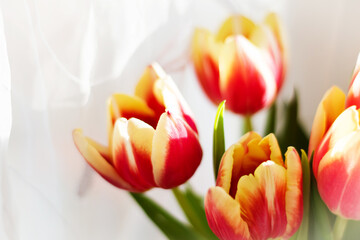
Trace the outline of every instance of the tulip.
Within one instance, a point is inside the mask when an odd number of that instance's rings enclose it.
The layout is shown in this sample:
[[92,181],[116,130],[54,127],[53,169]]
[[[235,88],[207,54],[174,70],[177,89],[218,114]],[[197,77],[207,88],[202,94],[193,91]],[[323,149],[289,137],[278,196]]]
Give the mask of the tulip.
[[282,33],[278,18],[275,14],[269,14],[262,24],[257,25],[247,18],[242,16],[233,16],[226,20],[218,32],[216,36],[205,29],[197,29],[194,34],[192,44],[192,57],[194,64],[196,73],[201,86],[210,100],[217,105],[226,98],[227,104],[227,108],[236,113],[247,115],[252,114],[272,104],[282,86],[284,78],[286,60]]
[[316,179],[319,193],[322,199],[329,209],[335,214],[343,218],[349,219],[360,220],[360,153],[359,149],[360,143],[360,134],[359,115],[360,101],[359,97],[360,93],[360,79],[359,75],[360,63],[360,58],[358,58],[347,97],[342,91],[334,87],[327,92],[321,102],[317,110],[313,124],[310,140],[309,149],[309,154],[314,152],[313,163],[313,172]]
[[227,150],[222,158],[215,187],[209,189],[205,199],[205,212],[210,228],[221,239],[249,239],[288,238],[294,234],[301,224],[303,212],[302,179],[302,171],[300,158],[297,152],[293,147],[289,147],[285,155],[285,163],[283,161],[280,149],[275,137],[272,133],[262,139],[259,135],[253,132],[249,132]]
[[158,64],[153,64],[146,69],[135,90],[135,96],[130,96],[123,94],[113,94],[108,101],[108,123],[109,147],[104,146],[84,136],[81,129],[74,129],[73,134],[73,139],[79,151],[90,165],[105,179],[117,187],[134,192],[143,192],[154,187],[167,188],[173,188],[187,181],[194,173],[200,163],[202,156],[202,152],[195,123],[190,110],[171,78],[164,72]]
[[338,116],[325,135],[318,148],[314,151],[313,168],[314,175],[317,181],[318,190],[321,197],[324,202],[333,213],[347,219],[360,220],[360,142],[360,135],[359,112],[354,105],[348,108]]
[[308,155],[310,156],[317,147],[318,147],[324,136],[338,116],[347,108],[353,105],[360,109],[360,78],[359,74],[360,68],[360,53],[358,58],[353,74],[351,83],[349,89],[347,97],[344,92],[335,86],[330,89],[326,92],[319,105],[316,112],[312,127],[309,145]]

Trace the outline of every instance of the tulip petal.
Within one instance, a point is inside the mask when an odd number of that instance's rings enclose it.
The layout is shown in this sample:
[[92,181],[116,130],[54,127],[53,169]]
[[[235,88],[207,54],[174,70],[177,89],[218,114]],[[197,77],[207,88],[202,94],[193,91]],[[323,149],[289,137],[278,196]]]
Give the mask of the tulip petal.
[[208,97],[211,101],[217,105],[222,101],[219,85],[219,80],[218,57],[221,44],[215,42],[215,38],[213,34],[208,31],[204,29],[196,29],[192,41],[192,57],[194,64],[196,73],[199,80],[201,86]]
[[[99,152],[99,153],[105,160],[111,164],[112,164],[112,156],[110,152],[109,153],[109,148],[95,141],[88,137],[85,137],[85,139],[88,143],[90,145],[95,148],[95,150]],[[75,130],[78,131],[80,130]]]
[[227,19],[223,24],[219,30],[216,39],[220,42],[224,42],[229,36],[236,35],[242,35],[247,38],[249,37],[255,27],[256,26],[254,22],[247,18],[243,16],[238,15],[236,16],[232,16]]
[[289,147],[285,155],[285,166],[287,170],[286,172],[287,186],[285,199],[286,207],[286,212],[287,224],[285,234],[282,236],[286,239],[289,238],[296,232],[300,225],[302,221],[303,215],[303,202],[302,179],[302,171],[301,160],[297,152],[294,147]]
[[168,76],[157,80],[154,86],[154,92],[157,99],[162,102],[166,109],[170,110],[172,114],[178,115],[182,117],[197,134],[197,130],[196,125],[191,112],[190,108],[180,92],[179,91],[176,85],[173,81],[170,76]]
[[317,178],[317,175],[320,171],[319,163],[324,161],[323,157],[329,150],[333,148],[336,143],[342,138],[355,131],[359,129],[359,112],[355,108],[355,106],[350,107],[340,114],[336,119],[324,137],[318,148],[314,153],[313,164],[313,172],[315,177]]
[[161,115],[160,119],[153,138],[151,162],[152,161],[155,183],[162,188],[171,188],[182,184],[192,176],[199,165],[202,157],[202,151],[197,134],[183,119],[176,116],[167,111]]
[[356,137],[352,138],[349,145],[345,151],[344,150],[345,154],[344,159],[348,160],[345,162],[346,166],[346,172],[349,176],[345,185],[343,191],[340,202],[340,207],[338,211],[346,218],[349,218],[355,220],[360,220],[360,203],[359,205],[360,197],[360,160],[359,162],[360,156],[360,131],[355,132]]
[[278,165],[272,161],[267,161],[260,164],[260,165],[255,171],[254,175],[251,174],[240,178],[238,185],[238,189],[235,200],[239,201],[241,208],[241,216],[248,225],[251,235],[253,239],[263,239],[274,238],[282,236],[285,231],[287,222],[286,217],[285,204],[286,182],[286,171],[284,167]]
[[285,46],[284,37],[284,30],[279,19],[278,15],[274,13],[269,13],[266,17],[264,22],[271,30],[275,36],[275,40],[276,39],[279,46],[281,52],[284,53],[286,48]]
[[104,153],[106,150],[103,148],[100,149],[104,151],[99,152],[98,149],[99,144],[91,145],[95,142],[93,140],[89,141],[83,134],[81,129],[75,129],[73,132],[73,136],[74,142],[77,148],[84,158],[94,170],[98,172],[103,178],[115,186],[126,190],[133,191],[134,189],[126,182],[120,177],[114,168],[102,155],[109,155],[109,153]]
[[350,106],[355,105],[358,110],[360,107],[360,77],[359,73],[360,69],[360,54],[359,54],[353,74],[352,79],[346,100],[346,108]]
[[[149,65],[146,69],[135,88],[135,96],[142,98],[147,104],[151,109],[153,109],[157,117],[155,118],[157,119],[159,118],[161,114],[165,111],[165,108],[163,103],[157,99],[154,93],[154,85],[157,80],[163,78],[167,76],[166,74],[159,64],[155,63]],[[155,127],[157,126],[152,126]]]
[[256,46],[261,49],[264,55],[263,57],[267,62],[275,78],[278,92],[281,88],[284,80],[285,74],[285,64],[286,60],[285,57],[285,53],[282,52],[276,39],[273,32],[266,26],[261,25],[256,27],[248,39]]
[[276,138],[274,134],[270,133],[259,142],[259,146],[263,149],[264,153],[265,151],[268,157],[269,156],[267,160],[271,160],[277,164],[281,166],[283,166],[283,160],[282,156],[281,151]]
[[142,192],[147,190],[154,186],[154,182],[152,178],[151,157],[152,140],[154,133],[154,129],[149,125],[137,119],[126,120],[125,118],[121,118],[116,121],[113,136],[113,160],[115,168],[121,177],[134,187],[137,191]]
[[246,222],[240,217],[240,204],[228,195],[222,188],[218,187],[213,187],[209,189],[209,190],[205,198],[205,211],[209,226],[212,230],[220,239],[229,240],[237,239],[241,240],[245,240],[252,239]]
[[349,218],[356,220],[360,220],[360,206],[359,202],[360,198],[360,184],[359,180],[360,176],[360,164],[359,160],[360,156],[360,150],[359,146],[360,142],[360,130],[357,130],[337,141],[335,145],[322,159],[319,165],[319,170],[317,179],[319,192],[322,198],[331,211],[342,216],[342,217]]
[[312,152],[317,148],[324,136],[332,124],[335,120],[341,113],[344,109],[345,103],[345,95],[340,89],[336,87],[332,87],[331,89],[326,92],[319,105],[316,112],[312,127],[309,145],[308,155],[311,156]]
[[127,95],[123,94],[114,94],[107,100],[107,110],[108,118],[107,116],[108,126],[109,149],[112,149],[112,145],[113,131],[114,125],[117,119],[122,117],[128,119],[132,118],[131,117],[140,119],[154,127],[156,127],[157,121],[154,111],[147,106],[146,102],[140,98]]
[[224,99],[230,99],[232,100],[227,102],[228,108],[234,112],[244,114],[252,114],[272,103],[277,93],[276,80],[274,74],[271,69],[268,61],[262,52],[248,40],[242,36],[237,36],[233,38],[228,38],[222,49],[219,59],[220,85],[221,92]]
[[[243,171],[243,164],[252,164],[254,168],[245,172],[252,173],[258,165],[257,162],[253,165],[251,158],[249,162],[241,160],[248,151],[248,145],[250,141],[253,141],[254,145],[261,140],[261,136],[254,132],[250,132],[241,137],[239,141],[231,146],[224,154],[220,163],[218,175],[216,185],[221,187],[228,193],[232,196],[235,197],[236,190],[238,181]],[[262,151],[255,152],[253,153],[256,154],[261,155]]]
[[239,141],[228,149],[223,156],[220,166],[216,185],[221,187],[233,197],[235,197],[240,177],[244,175],[253,174],[256,168],[262,163],[270,159],[282,166],[283,163],[280,150],[274,135],[269,135],[261,140],[261,136],[254,132],[249,132],[242,137]]

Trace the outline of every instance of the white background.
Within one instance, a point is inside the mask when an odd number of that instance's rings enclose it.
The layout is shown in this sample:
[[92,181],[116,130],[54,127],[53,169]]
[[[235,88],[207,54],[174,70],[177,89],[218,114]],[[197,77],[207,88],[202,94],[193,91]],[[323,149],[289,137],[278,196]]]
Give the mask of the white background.
[[[202,26],[215,31],[230,13],[243,13],[259,21],[267,10],[275,10],[281,15],[288,38],[289,64],[286,84],[281,94],[281,98],[288,99],[296,86],[300,97],[301,117],[309,131],[317,105],[325,91],[335,83],[343,89],[347,89],[360,46],[359,16],[360,2],[348,0],[307,0],[297,1],[255,0],[235,1],[213,0],[126,0],[0,0],[0,212],[0,239],[11,240],[145,239],[164,239],[161,233],[149,221],[127,193],[110,185],[90,169],[75,148],[71,136],[72,129],[80,127],[84,129],[85,134],[105,144],[106,140],[106,99],[112,92],[125,92],[131,94],[138,79],[147,64],[157,60],[174,79],[193,110],[198,126],[204,153],[203,162],[190,182],[199,193],[204,194],[213,184],[211,150],[213,121],[216,109],[205,97],[196,81],[189,59],[189,45],[194,26]],[[227,112],[225,116],[227,147],[240,137],[240,117]],[[149,194],[180,218],[184,219],[169,191],[151,190]],[[254,117],[257,130],[261,131],[263,112]]]

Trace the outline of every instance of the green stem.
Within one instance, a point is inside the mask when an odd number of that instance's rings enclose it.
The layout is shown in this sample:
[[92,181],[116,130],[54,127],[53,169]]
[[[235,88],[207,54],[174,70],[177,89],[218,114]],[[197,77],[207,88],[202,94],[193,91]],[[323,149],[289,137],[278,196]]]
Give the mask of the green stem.
[[348,220],[343,218],[339,216],[337,216],[333,229],[333,240],[341,240],[344,234],[347,224]]
[[246,115],[244,118],[244,125],[243,129],[244,133],[246,133],[253,130],[252,122],[251,117],[251,115]]

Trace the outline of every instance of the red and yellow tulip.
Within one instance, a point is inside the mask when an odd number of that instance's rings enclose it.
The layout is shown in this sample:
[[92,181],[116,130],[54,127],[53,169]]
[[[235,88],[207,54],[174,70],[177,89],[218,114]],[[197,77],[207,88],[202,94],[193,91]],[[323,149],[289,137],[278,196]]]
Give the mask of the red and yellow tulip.
[[313,124],[309,147],[309,154],[314,151],[313,166],[314,175],[317,181],[318,189],[320,195],[325,203],[332,212],[345,218],[360,220],[360,126],[359,122],[360,94],[360,80],[359,73],[360,65],[358,60],[353,76],[347,98],[342,91],[335,87],[331,88],[325,95],[320,104],[317,110]]
[[192,43],[192,58],[194,63],[196,74],[203,89],[212,102],[217,105],[224,99],[227,101],[227,108],[236,113],[243,114],[252,114],[268,106],[273,102],[283,83],[285,73],[286,63],[284,46],[281,28],[279,22],[278,17],[272,13],[267,16],[262,24],[257,25],[249,19],[242,16],[232,16],[226,20],[216,35],[214,35],[206,29],[196,29]]
[[167,188],[173,188],[185,182],[192,176],[199,165],[202,157],[202,151],[199,141],[196,126],[189,108],[172,80],[161,68],[158,64],[153,64],[146,69],[135,90],[135,97],[123,94],[113,94],[108,101],[108,123],[109,147],[105,147],[91,139],[84,136],[81,129],[74,129],[73,134],[74,141],[78,149],[88,163],[105,179],[117,187],[134,192],[142,192],[154,187]]
[[319,105],[316,112],[312,127],[309,146],[308,155],[310,156],[312,153],[319,145],[324,136],[331,126],[337,117],[347,108],[351,106],[355,105],[358,110],[360,107],[360,77],[359,73],[360,69],[360,53],[353,73],[353,74],[347,97],[342,90],[335,86],[331,88],[326,92]]
[[259,135],[253,132],[249,132],[227,150],[222,158],[217,179],[216,186],[209,189],[205,199],[205,210],[210,229],[221,239],[249,239],[288,238],[293,235],[301,224],[303,213],[302,172],[300,157],[294,147],[289,147],[284,162],[275,136],[271,134],[262,139]]

